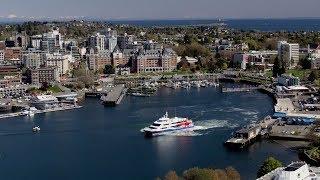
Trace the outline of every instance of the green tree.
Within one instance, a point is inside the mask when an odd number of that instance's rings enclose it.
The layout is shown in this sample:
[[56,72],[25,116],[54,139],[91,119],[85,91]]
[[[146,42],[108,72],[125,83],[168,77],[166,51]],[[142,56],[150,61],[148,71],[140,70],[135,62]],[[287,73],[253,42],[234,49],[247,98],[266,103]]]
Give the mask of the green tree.
[[308,78],[309,81],[313,82],[319,78],[319,74],[317,70],[313,70],[310,74]]
[[266,159],[260,168],[257,173],[257,177],[261,177],[276,169],[280,167],[282,167],[282,162],[281,162],[278,160],[272,157],[270,157]]
[[240,180],[241,178],[241,177],[238,171],[232,167],[228,167],[225,169],[228,179],[231,180]]
[[164,180],[179,180],[179,177],[175,171],[170,171],[165,175]]
[[301,58],[299,61],[299,65],[304,69],[311,69],[311,61],[308,56],[307,57]]
[[105,65],[104,72],[104,74],[114,74],[115,72],[115,70],[113,66],[111,65]]
[[204,169],[196,168],[192,168],[187,170],[183,173],[183,178],[187,180],[206,180],[211,179],[218,180],[216,176],[215,171],[212,169]]
[[285,68],[283,64],[279,59],[277,56],[274,61],[273,72],[273,77],[277,77],[285,73]]
[[197,37],[193,34],[186,34],[184,37],[184,42],[185,44],[189,44],[198,42]]

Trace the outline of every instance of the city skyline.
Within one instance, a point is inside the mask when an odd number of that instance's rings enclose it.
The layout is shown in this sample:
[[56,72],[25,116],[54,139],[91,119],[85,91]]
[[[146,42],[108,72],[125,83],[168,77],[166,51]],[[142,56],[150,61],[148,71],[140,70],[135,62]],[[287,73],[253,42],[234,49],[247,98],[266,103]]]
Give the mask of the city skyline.
[[[133,1],[125,0],[117,0],[119,1],[109,0],[106,1],[100,0],[85,1],[81,0],[70,0],[66,1],[58,0],[54,1],[42,0],[30,0],[26,2],[19,0],[4,0],[0,8],[0,18],[5,19],[27,18],[34,19],[51,18],[56,19],[61,18],[65,19],[88,18],[94,18],[114,20],[137,20],[160,19],[206,19],[229,18],[235,19],[258,18],[299,18],[301,17],[316,18],[320,17],[320,13],[317,9],[320,5],[320,1],[314,0],[301,1],[297,0],[284,0],[280,1],[272,0],[267,1],[263,0],[258,1],[254,0],[244,0],[240,1],[232,0],[221,1],[215,0],[202,0],[195,2],[191,0],[176,0],[172,1],[166,0],[159,1],[151,0],[137,0]],[[305,7],[302,12],[301,7]]]

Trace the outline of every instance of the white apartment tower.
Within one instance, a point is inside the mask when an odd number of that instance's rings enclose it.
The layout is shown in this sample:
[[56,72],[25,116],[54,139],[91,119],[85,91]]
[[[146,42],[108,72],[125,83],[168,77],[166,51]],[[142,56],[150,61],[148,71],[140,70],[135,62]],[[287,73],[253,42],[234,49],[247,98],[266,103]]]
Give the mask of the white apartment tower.
[[286,68],[293,68],[297,66],[299,62],[299,44],[295,43],[289,43],[286,41],[279,41],[278,44],[278,56],[279,60],[283,62],[284,63]]
[[98,52],[105,50],[105,45],[106,47],[105,42],[106,36],[99,33],[98,33],[95,35],[90,37],[89,40],[89,47],[94,49]]

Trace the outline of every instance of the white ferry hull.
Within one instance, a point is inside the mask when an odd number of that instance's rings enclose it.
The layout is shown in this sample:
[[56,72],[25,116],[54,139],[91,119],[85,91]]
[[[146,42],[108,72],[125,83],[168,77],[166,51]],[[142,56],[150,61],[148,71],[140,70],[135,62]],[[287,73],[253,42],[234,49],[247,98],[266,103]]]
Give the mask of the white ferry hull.
[[155,131],[143,130],[143,132],[146,138],[147,137],[153,137],[165,135],[168,133],[176,132],[191,131],[194,126],[195,125],[191,125],[187,127],[183,127],[174,129],[170,129],[162,131]]

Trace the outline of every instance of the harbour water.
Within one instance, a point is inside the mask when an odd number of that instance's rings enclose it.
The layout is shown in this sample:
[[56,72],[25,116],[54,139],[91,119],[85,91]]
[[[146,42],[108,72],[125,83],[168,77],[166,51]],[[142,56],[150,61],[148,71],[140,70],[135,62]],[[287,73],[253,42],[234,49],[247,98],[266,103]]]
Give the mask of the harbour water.
[[[235,129],[241,126],[260,119],[273,112],[272,99],[267,96],[256,91],[222,94],[218,88],[178,89],[161,88],[154,96],[146,98],[127,96],[119,106],[107,108],[100,104],[98,99],[87,99],[84,103],[82,108],[71,111],[46,113],[36,115],[32,118],[22,117],[0,120],[0,179],[45,179],[49,180],[62,179],[76,180],[83,179],[151,179],[162,176],[170,170],[175,170],[180,173],[185,169],[197,166],[206,167],[223,168],[229,166],[235,167],[241,174],[243,179],[255,179],[257,170],[265,158],[271,155],[287,163],[298,159],[297,154],[286,147],[270,141],[259,142],[240,152],[228,150],[222,144]],[[150,139],[145,139],[139,131],[163,115],[166,110],[171,115],[189,117],[194,121],[198,130],[191,133],[175,133]],[[41,132],[34,134],[31,129],[35,126],[41,126]]]

